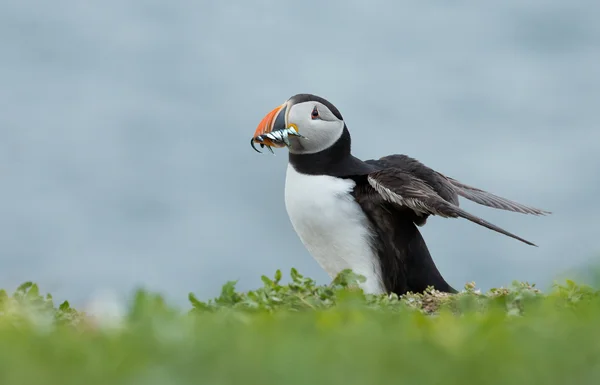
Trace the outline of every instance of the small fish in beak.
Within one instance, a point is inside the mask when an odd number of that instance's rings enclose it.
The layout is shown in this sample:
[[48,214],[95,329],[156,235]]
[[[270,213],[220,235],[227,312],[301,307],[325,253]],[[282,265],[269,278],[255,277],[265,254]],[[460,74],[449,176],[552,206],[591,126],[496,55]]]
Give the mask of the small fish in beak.
[[262,149],[266,146],[274,155],[274,153],[271,147],[272,146],[280,147],[285,146],[290,147],[291,145],[289,140],[289,136],[296,136],[302,138],[306,138],[299,134],[293,126],[288,128],[287,128],[270,132],[256,136],[251,139],[251,145],[254,150],[260,153],[262,152],[255,147],[254,143],[259,143]]

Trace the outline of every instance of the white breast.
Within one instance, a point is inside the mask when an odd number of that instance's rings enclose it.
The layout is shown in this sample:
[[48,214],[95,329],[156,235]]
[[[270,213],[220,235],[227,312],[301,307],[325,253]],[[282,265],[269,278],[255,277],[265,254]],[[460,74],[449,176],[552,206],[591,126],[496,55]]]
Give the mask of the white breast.
[[292,166],[288,165],[285,188],[285,202],[287,211],[293,227],[307,249],[324,270],[333,278],[342,270],[348,268],[366,277],[366,282],[362,284],[362,289],[367,293],[381,293],[385,291],[382,281],[379,260],[370,246],[370,232],[367,219],[361,208],[350,193],[355,185],[355,181],[326,176],[305,175],[297,172]]

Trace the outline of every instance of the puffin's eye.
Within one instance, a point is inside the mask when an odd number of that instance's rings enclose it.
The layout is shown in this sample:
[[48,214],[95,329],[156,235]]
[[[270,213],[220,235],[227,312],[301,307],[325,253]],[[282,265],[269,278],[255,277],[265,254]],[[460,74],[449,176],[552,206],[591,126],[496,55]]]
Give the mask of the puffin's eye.
[[311,117],[314,121],[314,119],[318,119],[319,117],[319,113],[316,106],[313,109],[312,114],[311,112]]

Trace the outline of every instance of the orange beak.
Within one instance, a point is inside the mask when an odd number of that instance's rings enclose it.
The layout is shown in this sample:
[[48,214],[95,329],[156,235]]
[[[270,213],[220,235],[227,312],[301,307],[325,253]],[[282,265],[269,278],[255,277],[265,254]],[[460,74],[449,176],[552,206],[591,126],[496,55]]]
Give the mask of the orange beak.
[[285,119],[285,114],[287,110],[287,104],[284,103],[271,111],[261,120],[256,129],[252,141],[254,143],[258,143],[264,145],[278,148],[285,147],[285,143],[273,142],[270,138],[263,137],[262,140],[258,140],[257,137],[277,130],[281,130],[286,128]]

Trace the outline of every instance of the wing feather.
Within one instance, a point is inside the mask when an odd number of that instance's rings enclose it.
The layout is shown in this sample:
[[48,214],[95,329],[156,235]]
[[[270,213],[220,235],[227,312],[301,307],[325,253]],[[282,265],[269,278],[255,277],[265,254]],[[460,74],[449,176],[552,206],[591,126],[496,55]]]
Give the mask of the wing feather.
[[531,242],[526,240],[476,216],[471,214],[452,203],[444,199],[428,184],[424,181],[402,170],[391,168],[387,168],[372,173],[368,175],[367,179],[369,183],[378,194],[385,200],[394,204],[412,209],[416,213],[422,215],[434,215],[446,218],[456,218],[460,217],[530,245],[537,246]]
[[528,206],[518,203],[483,190],[467,185],[452,178],[446,177],[452,185],[457,194],[463,197],[479,204],[494,208],[526,214],[541,215],[551,214],[551,212]]
[[440,197],[456,206],[459,206],[458,196],[488,207],[525,214],[542,215],[551,214],[551,212],[518,203],[483,190],[463,183],[455,179],[446,176],[426,166],[417,160],[406,155],[402,154],[395,154],[386,156],[376,160],[367,160],[366,163],[372,164],[384,168],[394,168],[408,173],[415,176],[428,184]]

